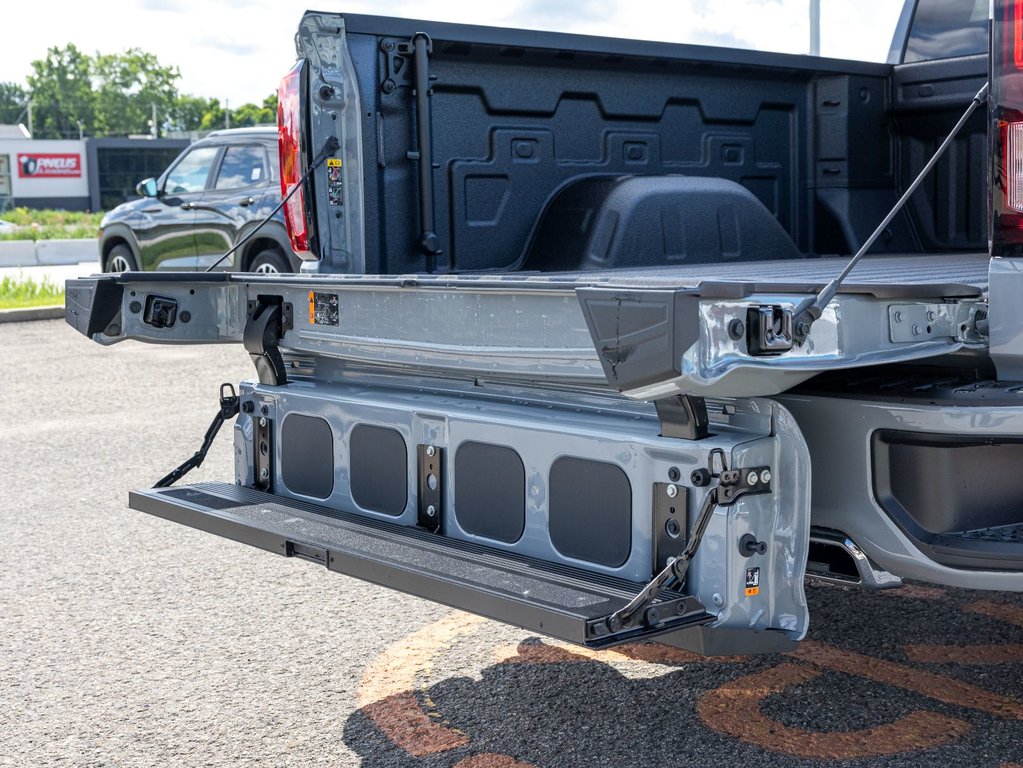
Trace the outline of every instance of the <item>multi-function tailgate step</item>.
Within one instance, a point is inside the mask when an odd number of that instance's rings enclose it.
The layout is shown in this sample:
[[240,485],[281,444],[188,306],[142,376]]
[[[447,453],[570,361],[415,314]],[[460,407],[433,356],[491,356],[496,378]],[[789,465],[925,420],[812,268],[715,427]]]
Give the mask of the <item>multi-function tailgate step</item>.
[[410,528],[315,506],[232,484],[212,483],[131,492],[129,504],[132,508],[286,556],[297,557],[326,565],[328,569],[581,645],[602,647],[708,623],[714,620],[695,598],[688,598],[683,614],[625,635],[608,636],[599,630],[602,620],[628,603],[643,585],[516,556]]

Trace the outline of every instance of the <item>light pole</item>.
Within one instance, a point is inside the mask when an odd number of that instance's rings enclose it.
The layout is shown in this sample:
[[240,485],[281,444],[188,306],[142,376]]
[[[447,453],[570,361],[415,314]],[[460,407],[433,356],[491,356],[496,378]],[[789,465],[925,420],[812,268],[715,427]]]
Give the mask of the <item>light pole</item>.
[[816,56],[820,56],[820,14],[821,4],[820,0],[810,0],[809,5],[810,33],[810,55]]

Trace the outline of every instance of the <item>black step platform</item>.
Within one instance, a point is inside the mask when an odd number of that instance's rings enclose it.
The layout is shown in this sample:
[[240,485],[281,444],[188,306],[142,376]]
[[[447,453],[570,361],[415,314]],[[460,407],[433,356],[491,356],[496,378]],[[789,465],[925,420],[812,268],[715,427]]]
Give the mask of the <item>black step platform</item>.
[[226,483],[209,483],[131,492],[129,507],[285,556],[296,557],[325,565],[328,569],[580,645],[604,647],[710,623],[715,620],[695,598],[687,598],[685,614],[669,618],[653,627],[641,627],[611,636],[604,631],[600,621],[629,602],[643,585],[514,555],[411,528],[325,508]]

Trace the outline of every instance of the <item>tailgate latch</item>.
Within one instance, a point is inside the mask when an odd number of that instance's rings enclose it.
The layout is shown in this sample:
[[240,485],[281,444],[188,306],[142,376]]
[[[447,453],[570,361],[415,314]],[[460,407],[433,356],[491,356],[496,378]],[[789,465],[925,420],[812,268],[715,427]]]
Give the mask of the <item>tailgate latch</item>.
[[748,344],[748,354],[755,356],[777,355],[791,350],[794,344],[793,329],[793,309],[779,305],[754,306],[748,310],[747,323],[749,329]]

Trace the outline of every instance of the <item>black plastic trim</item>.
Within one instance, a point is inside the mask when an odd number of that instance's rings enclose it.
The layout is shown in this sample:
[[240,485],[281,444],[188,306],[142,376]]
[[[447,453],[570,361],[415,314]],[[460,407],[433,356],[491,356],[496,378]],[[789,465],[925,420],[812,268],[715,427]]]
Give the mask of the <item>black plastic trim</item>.
[[599,359],[609,384],[621,391],[659,382],[680,375],[679,365],[683,355],[700,337],[699,297],[690,292],[678,290],[629,290],[609,288],[580,288],[576,292]]
[[[1023,524],[1023,510],[1019,511],[1018,519],[976,519],[962,496],[992,488],[997,497],[998,485],[1006,481],[1020,486],[1019,456],[1023,451],[1023,437],[925,433],[879,429],[871,437],[872,487],[876,502],[923,553],[936,562],[953,568],[1002,571],[1023,571],[1023,542],[978,535],[983,532],[1017,528]],[[956,456],[944,462],[935,460],[933,449],[956,452],[972,451],[974,456]],[[898,475],[912,478],[912,499],[899,491]],[[973,478],[959,474],[971,466],[979,469]],[[990,449],[980,462],[971,449]],[[897,446],[905,456],[893,456],[892,446]],[[997,448],[1014,446],[1011,456]],[[1019,497],[1012,488],[1009,495]]]
[[123,295],[123,287],[111,276],[67,280],[65,287],[65,321],[79,332],[89,337],[103,332],[119,318]]

